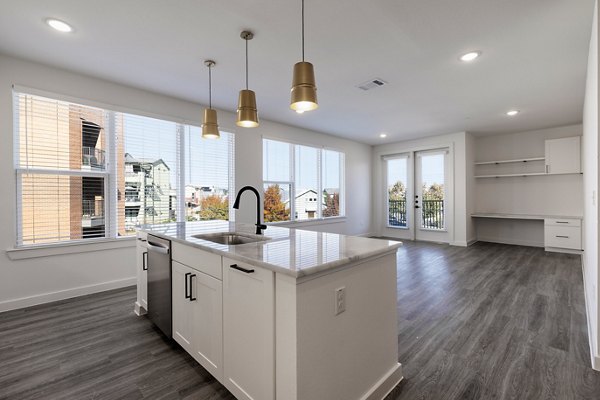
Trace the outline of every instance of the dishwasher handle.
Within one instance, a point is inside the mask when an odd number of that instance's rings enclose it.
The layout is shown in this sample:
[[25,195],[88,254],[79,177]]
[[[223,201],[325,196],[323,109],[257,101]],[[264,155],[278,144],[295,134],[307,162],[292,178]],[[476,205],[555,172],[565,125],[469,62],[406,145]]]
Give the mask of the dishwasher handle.
[[168,246],[148,240],[147,243],[147,247],[149,251],[157,252],[158,253],[167,255],[171,252]]

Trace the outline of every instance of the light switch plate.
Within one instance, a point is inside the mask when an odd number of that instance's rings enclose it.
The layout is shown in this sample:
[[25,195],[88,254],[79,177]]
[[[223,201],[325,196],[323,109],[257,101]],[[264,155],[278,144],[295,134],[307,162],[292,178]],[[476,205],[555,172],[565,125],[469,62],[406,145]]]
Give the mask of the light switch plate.
[[335,290],[335,315],[338,315],[342,313],[346,310],[346,288],[344,287],[340,287]]

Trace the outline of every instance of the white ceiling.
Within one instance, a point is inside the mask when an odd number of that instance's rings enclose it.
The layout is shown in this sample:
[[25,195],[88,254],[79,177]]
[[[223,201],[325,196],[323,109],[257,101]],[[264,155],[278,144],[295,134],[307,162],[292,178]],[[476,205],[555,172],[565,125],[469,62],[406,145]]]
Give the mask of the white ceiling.
[[[218,62],[213,72],[213,104],[219,108],[235,110],[238,90],[244,85],[244,41],[238,36],[243,29],[251,29],[256,35],[250,43],[250,88],[256,91],[260,117],[373,144],[467,130],[479,134],[506,133],[576,123],[582,119],[585,77],[594,0],[306,0],[306,59],[315,65],[320,109],[299,116],[288,108],[292,66],[300,57],[300,0],[112,0],[94,1],[68,0],[0,0],[0,52],[204,104],[208,103],[207,72],[202,60],[212,58]],[[76,32],[66,35],[55,32],[42,22],[47,17],[59,18],[75,26]],[[377,76],[390,84],[365,92],[355,86]],[[483,57],[470,64],[460,63],[457,56],[469,50],[483,50]],[[523,112],[511,119],[503,114],[513,107]],[[381,131],[389,134],[385,141],[379,138]]]

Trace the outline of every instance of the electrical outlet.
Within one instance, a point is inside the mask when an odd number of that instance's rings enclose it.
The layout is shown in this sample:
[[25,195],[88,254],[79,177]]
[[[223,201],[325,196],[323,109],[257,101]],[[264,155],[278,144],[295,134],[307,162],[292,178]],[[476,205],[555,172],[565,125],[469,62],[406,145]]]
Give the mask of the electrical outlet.
[[342,313],[346,310],[346,289],[345,287],[341,287],[335,290],[335,315],[338,315]]

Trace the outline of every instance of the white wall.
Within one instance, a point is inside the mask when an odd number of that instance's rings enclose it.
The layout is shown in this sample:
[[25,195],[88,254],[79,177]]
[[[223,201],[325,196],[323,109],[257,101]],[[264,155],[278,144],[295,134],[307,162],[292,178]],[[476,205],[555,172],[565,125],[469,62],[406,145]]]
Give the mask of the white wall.
[[592,357],[592,362],[595,368],[600,370],[600,320],[599,316],[600,310],[598,303],[598,290],[600,289],[598,269],[598,247],[599,243],[598,228],[598,165],[599,144],[598,140],[599,116],[598,87],[598,4],[596,3],[589,53],[583,120],[583,158],[584,180],[583,184],[584,190],[584,247],[585,251],[583,255],[585,292]]
[[[133,284],[135,277],[135,252],[132,243],[120,248],[19,260],[12,260],[4,250],[13,248],[15,243],[15,176],[13,169],[12,84],[91,101],[98,105],[112,106],[121,110],[153,116],[167,116],[177,120],[200,124],[203,106],[197,104],[54,68],[6,56],[0,54],[0,136],[3,144],[0,148],[0,202],[3,206],[0,210],[0,265],[0,311],[112,288]],[[308,144],[333,147],[346,153],[346,219],[335,223],[311,226],[307,229],[353,234],[367,233],[370,225],[371,146],[263,120],[257,129],[240,129],[235,126],[235,114],[219,111],[220,129],[236,133],[236,188],[247,184],[260,187],[262,183],[262,150],[261,135]],[[249,195],[235,219],[253,223],[256,213],[255,205]],[[236,105],[236,99],[232,99],[232,106]]]
[[378,145],[373,148],[373,224],[373,232],[377,235],[400,238],[407,238],[405,230],[390,228],[386,228],[386,208],[384,195],[386,191],[384,164],[382,160],[382,156],[422,150],[449,147],[453,163],[448,173],[448,181],[452,180],[453,190],[451,195],[453,215],[446,215],[448,222],[452,227],[449,231],[449,243],[453,245],[466,246],[468,241],[468,226],[470,218],[467,213],[467,164],[466,143],[468,135],[464,132],[430,137],[421,139]]
[[[475,190],[475,212],[583,216],[583,176],[578,174],[476,179]],[[545,157],[545,140],[582,135],[582,125],[569,126],[492,136],[475,137],[475,147],[476,161],[488,161],[540,157]],[[477,240],[544,247],[543,223],[537,221],[476,219]],[[495,165],[475,166],[475,175],[483,175],[501,173],[544,172],[544,161],[535,162]]]

